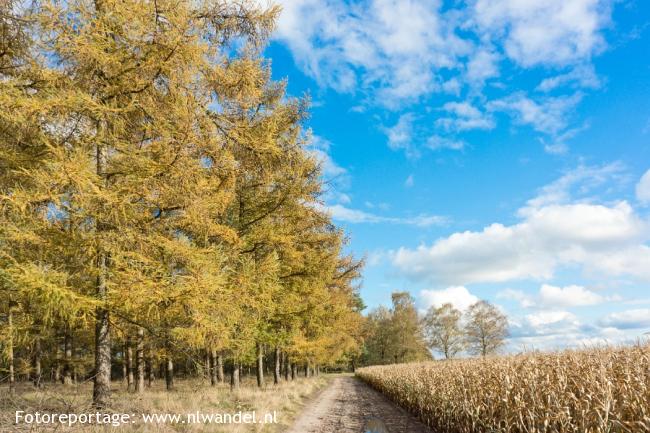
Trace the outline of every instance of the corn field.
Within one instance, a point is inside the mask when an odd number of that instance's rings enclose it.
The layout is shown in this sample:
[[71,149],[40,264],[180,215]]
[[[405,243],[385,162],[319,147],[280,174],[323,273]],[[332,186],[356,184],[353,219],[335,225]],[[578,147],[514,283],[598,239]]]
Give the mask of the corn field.
[[603,348],[555,353],[533,354],[489,358],[374,366],[358,370],[357,376],[417,416],[437,433],[519,432],[578,433],[623,432],[650,432],[650,344],[619,348]]

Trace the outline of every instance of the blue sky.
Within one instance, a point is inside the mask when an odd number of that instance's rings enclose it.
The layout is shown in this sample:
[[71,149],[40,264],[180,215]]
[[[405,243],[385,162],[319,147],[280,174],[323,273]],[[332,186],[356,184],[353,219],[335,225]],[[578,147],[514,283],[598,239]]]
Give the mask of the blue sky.
[[410,290],[421,309],[451,301],[461,309],[480,298],[496,303],[508,313],[512,324],[511,350],[631,341],[650,330],[650,2],[595,0],[479,0],[473,1],[397,0],[282,0],[283,12],[266,55],[271,59],[275,79],[287,79],[291,95],[311,94],[313,106],[308,124],[313,135],[312,151],[322,160],[329,186],[324,203],[338,224],[349,232],[351,251],[368,259],[361,294],[369,307],[389,304],[392,290]]

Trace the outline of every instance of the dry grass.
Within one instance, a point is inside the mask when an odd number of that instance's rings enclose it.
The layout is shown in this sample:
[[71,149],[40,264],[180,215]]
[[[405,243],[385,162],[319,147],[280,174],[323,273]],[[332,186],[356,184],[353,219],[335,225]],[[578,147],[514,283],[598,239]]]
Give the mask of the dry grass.
[[357,371],[358,376],[419,417],[437,433],[519,432],[578,433],[637,432],[650,432],[650,344],[624,348],[604,348],[544,354],[530,354],[495,358],[433,362],[368,367]]
[[46,384],[42,390],[35,391],[27,384],[21,384],[16,396],[10,398],[5,387],[0,395],[0,432],[72,432],[79,433],[116,432],[153,432],[157,433],[176,432],[244,433],[255,432],[273,433],[285,431],[301,408],[305,400],[328,382],[327,375],[309,379],[300,378],[292,382],[282,382],[279,386],[269,385],[264,389],[258,389],[251,378],[245,378],[239,392],[231,392],[227,384],[211,388],[204,380],[177,381],[176,388],[173,392],[164,391],[164,381],[158,381],[142,395],[126,392],[122,384],[115,381],[112,407],[105,412],[116,413],[176,413],[185,414],[199,411],[205,413],[255,411],[259,414],[276,411],[278,424],[147,424],[139,423],[117,427],[90,425],[69,428],[65,426],[36,427],[25,424],[14,425],[15,411],[61,413],[95,413],[89,401],[92,393],[91,384],[87,383],[67,388],[54,384]]

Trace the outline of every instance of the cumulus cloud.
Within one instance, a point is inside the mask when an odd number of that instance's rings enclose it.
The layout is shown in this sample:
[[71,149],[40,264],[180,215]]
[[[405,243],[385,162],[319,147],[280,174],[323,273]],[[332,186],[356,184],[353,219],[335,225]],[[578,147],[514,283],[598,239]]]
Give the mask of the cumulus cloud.
[[628,202],[620,201],[608,204],[596,204],[588,202],[563,202],[569,200],[570,188],[580,181],[581,174],[571,175],[567,174],[565,178],[542,189],[541,194],[527,203],[518,213],[520,221],[511,225],[494,223],[478,231],[458,232],[438,240],[429,246],[423,245],[414,249],[402,247],[393,253],[392,262],[400,274],[416,280],[424,280],[456,285],[486,282],[501,282],[530,279],[545,280],[552,278],[557,270],[567,266],[579,266],[586,272],[598,275],[621,276],[631,277],[644,281],[650,281],[650,247],[645,244],[650,238],[649,223],[638,216]]
[[541,328],[550,325],[556,325],[559,323],[577,325],[578,323],[575,315],[566,311],[543,311],[541,312],[527,315],[526,318],[527,322],[532,326],[536,328]]
[[523,308],[543,308],[550,309],[589,306],[600,304],[607,301],[620,300],[618,296],[604,296],[579,285],[571,285],[563,287],[559,287],[547,284],[543,284],[540,288],[538,294],[529,294],[519,290],[508,289],[500,291],[497,296],[500,298],[510,299],[518,301]]
[[650,328],[650,309],[634,309],[620,312],[611,313],[601,321],[601,326],[612,327],[619,329],[635,329]]
[[563,307],[586,306],[595,305],[605,301],[604,297],[581,286],[575,285],[560,287],[544,284],[540,289],[539,297],[542,304],[546,306],[557,307]]
[[637,200],[641,203],[645,205],[650,204],[650,170],[647,170],[641,178],[637,184],[635,189],[636,195]]
[[423,290],[419,293],[423,303],[426,308],[433,307],[438,308],[447,303],[451,303],[456,308],[462,311],[466,310],[473,304],[479,301],[479,298],[469,292],[467,288],[463,286],[453,286],[440,290]]
[[468,231],[456,233],[437,241],[431,246],[421,246],[415,249],[401,248],[394,253],[393,263],[402,274],[415,279],[439,280],[446,283],[461,284],[484,282],[501,282],[526,279],[550,279],[558,268],[569,265],[580,265],[590,272],[632,276],[650,282],[650,269],[647,265],[650,259],[650,248],[642,244],[648,237],[646,226],[626,202],[620,202],[612,206],[581,204],[548,206],[529,212],[528,216],[520,223],[509,226],[495,223],[477,232]]

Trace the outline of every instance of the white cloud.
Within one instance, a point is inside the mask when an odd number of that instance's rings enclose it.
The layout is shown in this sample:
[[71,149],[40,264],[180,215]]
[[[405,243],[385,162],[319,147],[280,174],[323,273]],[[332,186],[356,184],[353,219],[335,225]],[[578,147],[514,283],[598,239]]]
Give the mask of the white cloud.
[[480,48],[472,55],[467,63],[466,78],[473,86],[482,86],[485,80],[499,75],[498,61],[500,56],[493,51],[485,48]]
[[408,157],[413,158],[419,158],[422,146],[434,150],[448,149],[453,150],[460,150],[465,147],[465,143],[461,140],[444,137],[435,134],[431,135],[424,128],[415,126],[416,116],[411,113],[407,113],[400,116],[395,124],[389,127],[383,127],[382,131],[386,134],[388,146],[393,150],[403,150]]
[[540,189],[535,197],[527,201],[526,206],[519,210],[519,215],[525,215],[527,209],[536,209],[546,205],[557,204],[567,204],[573,201],[577,198],[581,200],[593,192],[595,188],[606,186],[612,187],[621,183],[626,179],[625,168],[621,163],[616,162],[599,166],[590,166],[580,165],[576,168],[563,174],[561,177]]
[[336,163],[329,154],[331,146],[331,144],[328,140],[316,135],[312,135],[310,145],[308,149],[318,161],[321,166],[323,175],[328,179],[342,176],[347,174],[347,170]]
[[550,351],[570,348],[601,347],[606,346],[610,347],[617,344],[633,344],[637,342],[639,337],[638,332],[628,332],[615,328],[601,328],[585,330],[566,322],[559,323],[545,327],[516,330],[517,334],[509,340],[509,348],[511,352],[515,352],[535,350],[543,350]]
[[400,116],[396,124],[390,127],[384,127],[383,130],[387,137],[388,141],[388,146],[393,150],[404,150],[408,156],[415,157],[419,154],[414,142],[415,138],[414,133],[415,135],[413,123],[416,117],[411,113],[407,113]]
[[376,215],[363,211],[349,208],[340,204],[335,204],[333,205],[325,206],[324,210],[330,214],[333,219],[346,222],[355,223],[376,223],[381,222],[382,218]]
[[275,38],[284,42],[289,47],[298,65],[321,84],[345,92],[352,92],[359,84],[364,88],[373,87],[377,89],[377,100],[381,105],[393,106],[405,100],[412,100],[441,88],[441,81],[435,72],[442,68],[458,68],[458,57],[467,53],[472,45],[455,35],[453,23],[446,19],[440,11],[442,1],[408,0],[377,0],[356,4],[350,4],[342,0],[281,0],[283,12],[279,20]]
[[537,87],[537,90],[548,92],[568,84],[572,85],[573,87],[586,88],[597,88],[601,86],[601,80],[597,75],[592,65],[581,65],[566,73],[543,79]]
[[[274,37],[288,46],[299,68],[322,85],[343,92],[368,91],[372,102],[394,108],[435,92],[458,94],[461,86],[466,84],[479,89],[487,79],[500,75],[500,59],[507,57],[521,67],[583,65],[589,66],[589,60],[606,46],[601,32],[609,22],[611,13],[608,0],[478,0],[466,6],[458,2],[456,7],[449,7],[440,0],[371,0],[359,3],[350,3],[343,0],[279,0],[283,8]],[[556,83],[567,84],[575,78],[557,78]],[[553,81],[544,86],[553,87]]]
[[419,293],[424,305],[427,309],[432,306],[438,308],[447,303],[451,303],[456,308],[463,311],[470,307],[473,304],[479,301],[479,298],[469,292],[467,288],[463,286],[454,286],[439,290],[423,290]]
[[577,127],[569,128],[569,121],[576,105],[581,101],[582,93],[576,93],[571,96],[551,97],[547,96],[535,99],[526,96],[524,92],[519,92],[503,98],[494,100],[487,103],[487,109],[491,112],[504,112],[510,115],[514,122],[523,125],[529,125],[536,131],[549,136],[540,140],[543,144],[546,152],[552,154],[562,154],[568,151],[567,142],[590,125],[586,123]]
[[341,204],[333,204],[335,205],[319,206],[321,209],[331,215],[334,220],[352,223],[382,223],[410,225],[420,227],[428,227],[436,225],[443,225],[448,223],[448,218],[443,216],[435,215],[428,215],[424,214],[411,217],[390,217],[382,216],[360,210],[347,207]]
[[544,284],[540,289],[540,300],[543,305],[551,307],[563,307],[586,306],[595,305],[605,301],[604,297],[581,286],[573,285],[564,287],[560,287]]
[[[580,168],[576,174],[569,174],[541,190],[541,194],[527,203],[518,213],[520,221],[513,225],[492,224],[479,231],[457,232],[428,246],[423,245],[415,249],[402,247],[393,253],[392,262],[400,273],[413,279],[433,281],[455,285],[484,282],[500,282],[531,279],[535,280],[550,279],[557,270],[569,266],[579,266],[585,272],[600,275],[631,277],[650,282],[650,247],[645,244],[650,238],[649,223],[638,216],[626,200],[603,205],[586,202],[570,202],[570,191],[578,186],[585,173],[596,173],[606,177],[616,170],[606,165],[600,173],[597,169]],[[587,189],[599,180],[585,179],[583,187]]]
[[650,310],[633,310],[611,314],[604,319],[599,321],[597,325],[582,323],[580,319],[573,313],[561,310],[544,310],[521,317],[510,317],[511,337],[509,341],[509,351],[516,351],[536,349],[547,350],[553,350],[573,347],[598,346],[637,342],[641,335],[645,323],[645,327],[650,327],[647,318]]
[[502,111],[511,115],[515,121],[521,124],[529,125],[539,132],[552,135],[561,133],[567,126],[567,118],[569,113],[577,104],[583,98],[579,93],[569,97],[550,97],[544,98],[538,101],[533,100],[521,93],[517,93],[504,98],[492,101],[488,103],[488,109],[492,111]]
[[447,102],[443,107],[444,110],[451,112],[455,114],[460,117],[473,118],[481,117],[481,113],[478,109],[467,102]]
[[539,139],[544,145],[544,150],[548,153],[557,155],[567,153],[568,149],[567,141],[569,141],[581,132],[589,128],[590,124],[587,121],[580,126],[568,129],[558,134],[552,134],[549,141],[545,139]]
[[601,31],[609,22],[611,1],[593,0],[479,0],[474,3],[473,18],[478,29],[491,38],[497,40],[504,38],[503,44],[506,55],[522,66],[527,67],[538,65],[566,65],[588,60],[595,54],[604,49],[605,43]]
[[555,325],[562,322],[566,323],[575,324],[577,319],[575,315],[569,312],[563,311],[543,311],[541,312],[527,315],[526,318],[527,322],[534,328],[538,328],[550,325]]
[[500,291],[497,294],[497,298],[514,300],[520,303],[523,308],[529,308],[535,305],[534,301],[534,297],[520,290],[508,288]]
[[456,150],[462,150],[465,146],[465,142],[461,140],[453,139],[437,135],[433,135],[428,138],[426,143],[426,147],[433,150],[447,149]]
[[[370,0],[362,2],[349,2],[345,0],[278,0],[283,9],[273,36],[290,50],[297,66],[320,85],[342,93],[362,94],[362,103],[352,109],[361,112],[371,105],[397,110],[419,103],[434,94],[461,95],[466,88],[468,96],[483,101],[483,88],[487,80],[503,75],[500,68],[536,68],[548,76],[542,79],[536,89],[545,92],[557,89],[596,88],[601,84],[590,59],[606,47],[602,32],[610,21],[612,0],[479,0],[449,4],[441,0]],[[492,110],[508,112],[518,124],[530,125],[537,131],[551,136],[550,142],[543,141],[545,150],[553,154],[567,153],[568,147],[566,141],[581,128],[569,129],[569,115],[580,100],[580,95],[535,99],[520,93],[486,103]],[[448,131],[489,130],[496,126],[491,112],[478,115],[450,115],[437,120],[435,124]],[[399,127],[388,141],[391,148],[402,150],[410,157],[418,157],[418,147],[412,144],[413,124],[423,121],[407,114],[393,127]],[[432,138],[429,148],[461,148],[462,140]],[[492,85],[508,86],[506,81]]]
[[507,289],[498,293],[496,297],[517,300],[523,308],[544,308],[549,309],[564,308],[596,305],[608,301],[621,300],[616,296],[606,297],[587,289],[583,286],[573,285],[562,287],[553,286],[548,284],[543,284],[540,288],[538,294],[532,295],[519,290]]
[[332,143],[321,136],[315,135],[310,132],[309,143],[307,149],[319,163],[321,170],[321,174],[325,181],[327,186],[324,191],[322,199],[328,202],[335,202],[343,204],[347,204],[351,202],[351,197],[343,191],[349,188],[351,182],[351,178],[347,170],[343,167],[336,163],[330,154]]
[[394,221],[392,222],[402,223],[410,225],[414,225],[420,227],[427,227],[437,225],[443,225],[447,224],[450,220],[446,217],[437,215],[426,215],[424,214],[413,217],[401,218],[389,218],[388,220],[389,222]]
[[645,205],[650,204],[650,170],[647,170],[641,178],[637,184],[635,189],[636,197],[638,201]]
[[442,109],[454,116],[452,117],[444,117],[437,120],[436,125],[447,130],[460,131],[475,129],[493,129],[495,126],[494,120],[489,116],[485,114],[468,102],[449,102],[443,105]]
[[612,327],[619,329],[635,329],[650,328],[650,309],[633,309],[609,314],[601,323],[603,326]]
[[402,274],[415,279],[436,280],[451,284],[465,284],[475,282],[501,282],[526,279],[550,279],[558,268],[570,265],[580,265],[590,272],[612,275],[627,275],[650,281],[650,267],[646,266],[650,258],[650,248],[640,243],[649,238],[646,226],[635,214],[625,201],[610,206],[582,204],[546,206],[530,212],[522,222],[509,226],[495,223],[477,232],[468,231],[456,233],[437,241],[431,246],[421,246],[415,249],[401,248],[394,253],[393,263]]
[[413,174],[410,174],[405,181],[404,184],[405,187],[410,188],[414,186],[414,182],[415,183]]

